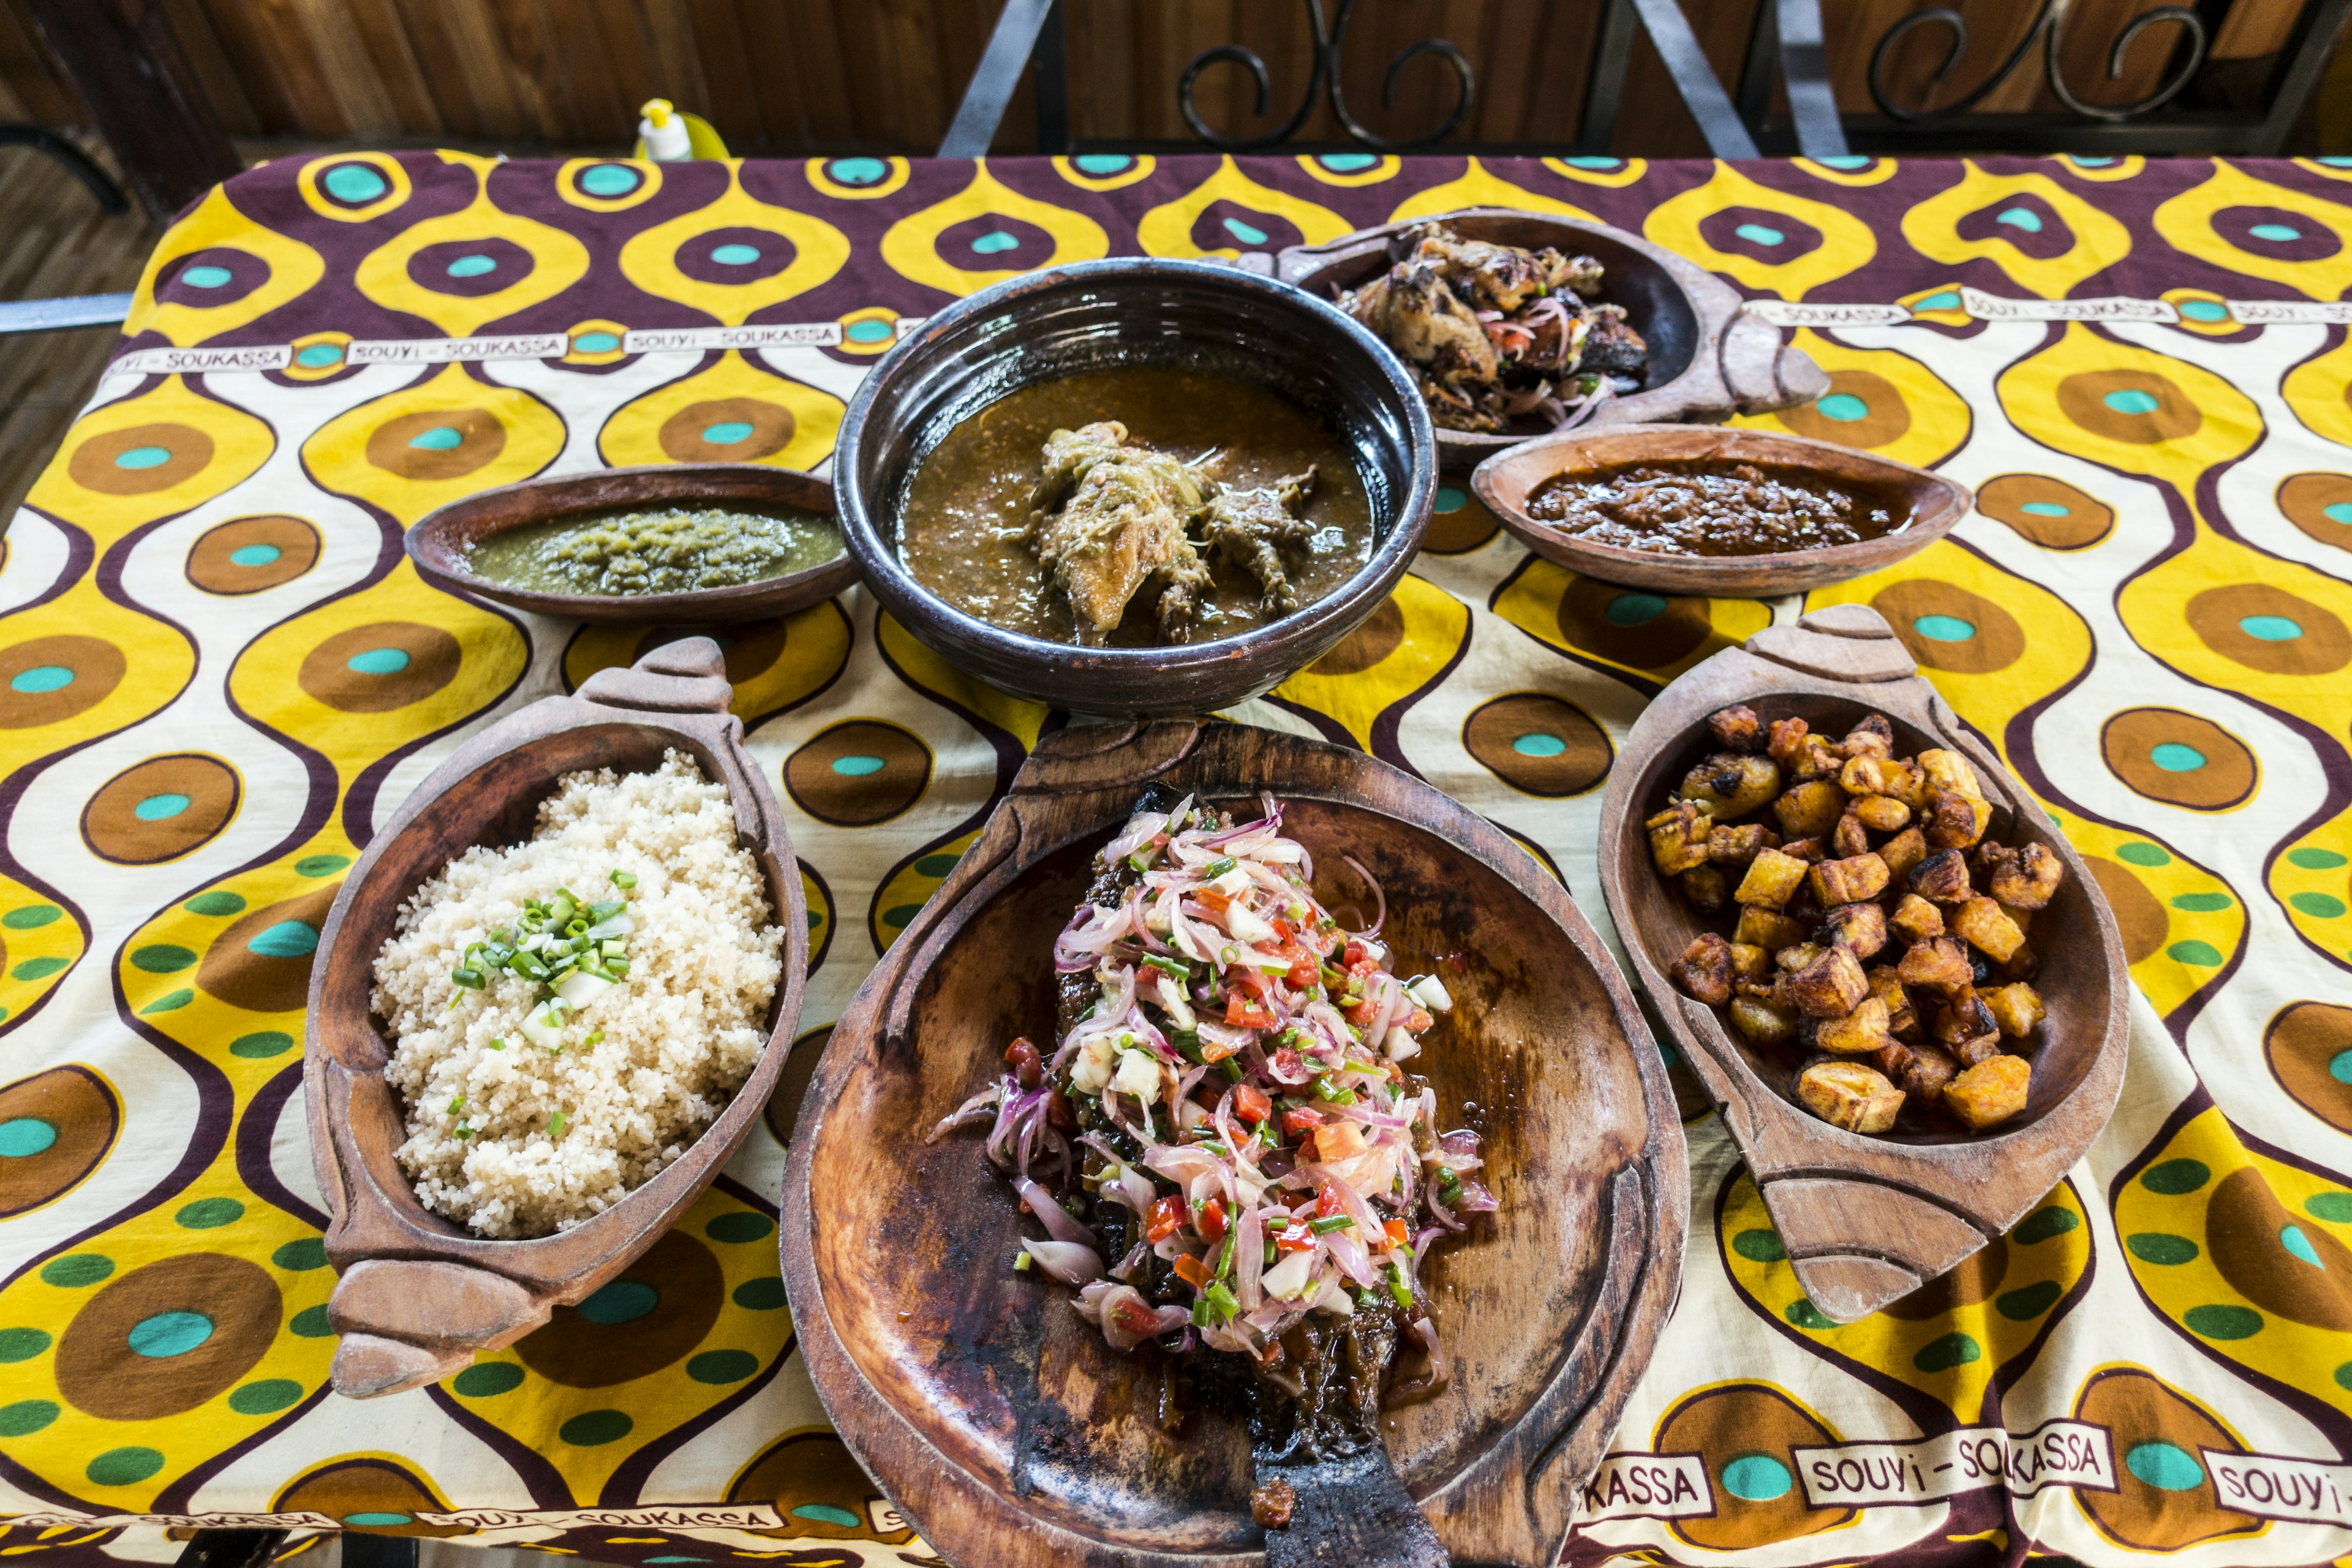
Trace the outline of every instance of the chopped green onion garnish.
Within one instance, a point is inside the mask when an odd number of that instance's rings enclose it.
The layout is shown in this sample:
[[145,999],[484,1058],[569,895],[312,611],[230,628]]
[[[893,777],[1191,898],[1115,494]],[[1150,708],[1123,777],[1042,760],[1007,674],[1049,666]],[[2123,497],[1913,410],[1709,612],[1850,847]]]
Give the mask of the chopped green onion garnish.
[[1227,1078],[1233,1082],[1237,1084],[1244,1081],[1246,1075],[1236,1057],[1228,1057],[1219,1064]]
[[466,1096],[460,1092],[453,1097],[447,1108],[447,1114],[457,1115],[463,1111],[466,1102]]
[[1213,1326],[1216,1321],[1214,1308],[1206,1297],[1196,1298],[1191,1309],[1191,1321],[1197,1327]]
[[636,885],[638,879],[634,873],[616,868],[610,873],[610,882],[625,890],[633,888]]
[[453,1130],[453,1134],[456,1138],[463,1140],[470,1137],[472,1131],[468,1125],[462,1121]]
[[1180,958],[1156,954],[1146,954],[1143,961],[1146,964],[1180,980],[1190,978],[1192,972],[1190,965]]
[[479,991],[485,988],[485,978],[480,972],[473,968],[461,966],[453,971],[451,977],[453,984],[465,989]]
[[1313,1082],[1314,1093],[1318,1099],[1328,1102],[1342,1104],[1353,1104],[1358,1098],[1352,1089],[1335,1086],[1328,1078],[1317,1077]]
[[505,1050],[506,1043],[503,1037],[493,1037],[488,1044],[488,1048],[494,1050]]
[[1150,860],[1145,852],[1139,850],[1130,854],[1128,858],[1128,863],[1132,869],[1139,873],[1148,871],[1150,868]]
[[1451,1170],[1442,1170],[1436,1181],[1437,1191],[1442,1201],[1450,1206],[1460,1197],[1461,1190],[1458,1175]]
[[569,1120],[567,1113],[560,1110],[551,1116],[548,1129],[548,1134],[551,1140],[561,1140]]
[[1016,1254],[1012,1266],[1015,1272],[1028,1272],[1032,1270],[1033,1261],[1031,1255],[1024,1249]]
[[1221,877],[1235,868],[1237,863],[1234,858],[1230,856],[1221,856],[1210,862],[1203,868],[1202,874],[1205,878],[1212,879]]
[[1238,1311],[1238,1300],[1232,1291],[1220,1280],[1213,1280],[1200,1299],[1211,1307],[1220,1320],[1229,1321]]
[[1407,1279],[1399,1265],[1391,1263],[1389,1287],[1391,1294],[1400,1307],[1408,1309],[1412,1306],[1413,1294],[1411,1282]]
[[598,1029],[591,1032],[583,1043],[585,1047],[592,1047],[601,1043],[605,1038],[604,1031]]
[[1345,1228],[1352,1228],[1356,1223],[1352,1215],[1341,1215],[1324,1218],[1318,1218],[1309,1222],[1308,1229],[1318,1235],[1328,1234]]

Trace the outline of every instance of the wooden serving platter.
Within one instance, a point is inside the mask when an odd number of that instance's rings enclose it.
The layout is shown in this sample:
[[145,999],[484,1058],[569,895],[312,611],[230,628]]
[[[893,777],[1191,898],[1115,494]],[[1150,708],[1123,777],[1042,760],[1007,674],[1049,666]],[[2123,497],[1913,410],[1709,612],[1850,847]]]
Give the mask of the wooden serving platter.
[[[1431,222],[1447,224],[1468,239],[1593,256],[1604,265],[1600,301],[1625,306],[1630,323],[1651,347],[1643,387],[1595,411],[1593,424],[1717,422],[1735,413],[1766,412],[1812,402],[1829,391],[1829,375],[1803,351],[1782,345],[1779,330],[1744,310],[1739,293],[1696,264],[1627,230],[1564,216],[1496,207],[1475,207],[1368,228],[1318,246],[1286,248],[1275,259],[1275,276],[1327,300],[1386,270],[1391,236]],[[1492,435],[1438,428],[1434,436],[1442,465],[1447,472],[1466,472],[1486,457],[1545,435],[1541,430]]]
[[[314,1167],[331,1212],[325,1250],[340,1279],[327,1310],[341,1341],[331,1369],[336,1392],[359,1398],[396,1392],[442,1378],[547,1321],[553,1307],[582,1300],[635,1260],[710,1183],[757,1121],[790,1052],[806,980],[806,924],[801,879],[778,804],[743,743],[717,644],[700,637],[655,648],[631,668],[599,671],[570,697],[544,699],[472,738],[416,787],[349,872],[324,923],[309,995],[305,1092]],[[689,752],[731,795],[739,840],[761,865],[775,921],[787,931],[783,982],[772,1005],[767,1047],[725,1111],[679,1159],[605,1212],[556,1236],[525,1241],[480,1238],[425,1209],[394,1158],[405,1134],[399,1099],[382,1076],[393,1043],[371,1008],[373,967],[404,900],[467,847],[523,842],[560,774],[597,767],[651,772],[669,748]]]
[[1240,1568],[1264,1561],[1266,1535],[1251,1521],[1249,1441],[1238,1422],[1196,1412],[1181,1437],[1162,1436],[1154,1417],[1159,1375],[1144,1360],[1113,1353],[1071,1308],[1066,1289],[1009,1268],[1022,1226],[1011,1192],[984,1162],[979,1134],[923,1142],[934,1122],[1001,1072],[1001,1051],[1014,1035],[1052,1036],[1052,941],[1087,885],[1088,862],[1152,780],[1253,812],[1261,789],[1285,802],[1286,828],[1318,855],[1318,891],[1341,906],[1369,903],[1341,857],[1351,853],[1383,882],[1399,969],[1439,972],[1457,1000],[1421,1058],[1451,1125],[1477,1125],[1502,1210],[1432,1258],[1433,1313],[1456,1372],[1449,1389],[1384,1421],[1387,1447],[1408,1489],[1456,1562],[1549,1565],[1561,1550],[1580,1486],[1597,1462],[1677,1292],[1688,1199],[1683,1138],[1661,1058],[1622,977],[1564,889],[1496,827],[1420,781],[1360,753],[1247,726],[1185,720],[1065,729],[1041,742],[973,847],[863,985],[829,1040],[798,1117],[782,1201],[781,1249],[802,1353],[840,1436],[937,1551],[955,1563]]
[[[1472,475],[1472,489],[1505,528],[1538,555],[1601,581],[1672,595],[1727,597],[1763,596],[1806,591],[1882,569],[1916,553],[1947,533],[1969,510],[1974,499],[1968,488],[1936,473],[1822,441],[1745,428],[1655,424],[1610,424],[1534,440],[1485,459]],[[1889,495],[1908,510],[1901,526],[1874,540],[1795,552],[1716,557],[1663,554],[1600,543],[1564,532],[1528,515],[1526,505],[1533,490],[1559,475],[1596,476],[1640,463],[1691,460],[1758,463],[1795,470],[1827,482]]]
[[537,479],[480,491],[435,510],[406,531],[405,549],[419,574],[436,585],[549,616],[600,623],[713,625],[779,616],[821,602],[858,581],[860,568],[847,547],[835,559],[777,577],[735,585],[665,594],[631,595],[556,594],[514,586],[474,575],[465,563],[470,546],[511,528],[625,507],[656,505],[777,506],[832,516],[836,509],[829,482],[804,472],[756,464],[648,464]]
[[[1650,705],[1627,736],[1603,800],[1600,860],[1605,900],[1640,983],[1726,1119],[1812,1305],[1836,1322],[1854,1321],[1940,1276],[2019,1222],[2082,1156],[2113,1113],[2124,1070],[2129,981],[2116,923],[2084,863],[2042,809],[1934,690],[1883,618],[1865,605],[1838,605],[1766,630],[1687,671]],[[2049,1008],[2032,1053],[2032,1086],[2026,1110],[1990,1134],[1905,1130],[1874,1139],[1819,1121],[1793,1101],[1796,1054],[1758,1049],[1729,1029],[1716,1010],[1681,993],[1667,973],[1705,922],[1654,868],[1643,826],[1689,768],[1715,749],[1705,721],[1715,710],[1744,702],[1766,721],[1801,715],[1816,730],[1842,735],[1868,711],[1884,713],[1894,727],[1896,756],[1944,746],[1970,761],[1994,809],[1987,836],[2012,847],[2037,841],[2061,858],[2067,873],[2057,897],[2035,915],[2032,935],[2042,960],[2035,985]]]

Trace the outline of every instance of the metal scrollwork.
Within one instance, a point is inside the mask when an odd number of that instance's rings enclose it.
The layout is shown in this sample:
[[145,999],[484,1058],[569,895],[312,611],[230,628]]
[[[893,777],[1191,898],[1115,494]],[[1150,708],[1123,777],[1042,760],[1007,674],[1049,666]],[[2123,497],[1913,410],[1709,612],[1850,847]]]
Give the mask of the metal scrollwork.
[[1247,68],[1255,84],[1255,114],[1265,115],[1272,84],[1266,65],[1256,53],[1239,44],[1223,44],[1203,51],[1188,64],[1178,84],[1179,107],[1188,125],[1203,142],[1232,152],[1276,144],[1293,137],[1312,113],[1318,94],[1327,94],[1332,111],[1350,138],[1364,145],[1386,152],[1441,141],[1459,125],[1470,109],[1475,89],[1472,63],[1458,47],[1444,39],[1425,38],[1401,49],[1390,63],[1383,86],[1382,106],[1392,108],[1399,77],[1405,65],[1423,55],[1434,55],[1450,65],[1458,87],[1457,101],[1444,122],[1424,135],[1402,139],[1386,139],[1362,125],[1349,109],[1340,80],[1339,50],[1356,0],[1339,0],[1336,16],[1327,25],[1321,0],[1304,0],[1314,43],[1313,67],[1306,92],[1287,120],[1273,131],[1255,136],[1228,136],[1211,128],[1199,114],[1193,97],[1197,79],[1210,67],[1228,61]]
[[1897,20],[1882,35],[1871,56],[1868,88],[1878,107],[1891,118],[1912,124],[1940,121],[1969,112],[2013,72],[2039,42],[2044,49],[2044,76],[2052,91],[2068,110],[2083,118],[2112,122],[2128,120],[2160,108],[2186,88],[2204,61],[2209,42],[2206,26],[2196,12],[2183,5],[2167,5],[2139,14],[2121,31],[2108,49],[2108,79],[2120,80],[2126,51],[2144,31],[2161,23],[2173,23],[2184,29],[2189,46],[2185,60],[2155,91],[2134,102],[2112,106],[2094,104],[2080,99],[2064,80],[2062,68],[2062,41],[2074,0],[2045,0],[2032,24],[2004,60],[1975,88],[1953,103],[1933,110],[1906,108],[1895,103],[1884,77],[1887,64],[1899,42],[1914,30],[1929,26],[1942,26],[1950,31],[1950,46],[1927,87],[1929,95],[1949,80],[1969,41],[1969,25],[1958,10],[1944,5],[1912,13]]

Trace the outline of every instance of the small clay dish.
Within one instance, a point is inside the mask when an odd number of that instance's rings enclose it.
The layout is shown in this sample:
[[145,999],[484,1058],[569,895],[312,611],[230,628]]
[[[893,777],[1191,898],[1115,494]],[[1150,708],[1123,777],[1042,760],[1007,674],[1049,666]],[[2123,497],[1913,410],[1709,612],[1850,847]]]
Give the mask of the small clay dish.
[[1442,973],[1456,1004],[1415,1064],[1437,1090],[1444,1127],[1475,1123],[1500,1211],[1433,1254],[1425,1283],[1456,1374],[1450,1387],[1383,1420],[1384,1443],[1408,1493],[1456,1563],[1543,1568],[1558,1560],[1580,1495],[1654,1348],[1679,1289],[1689,1194],[1685,1149],[1663,1059],[1617,967],[1560,883],[1492,824],[1426,784],[1361,752],[1238,723],[1187,720],[1067,727],[1042,739],[969,851],[866,980],[829,1037],[793,1126],[780,1205],[779,1245],[801,1355],[838,1434],[940,1557],[987,1568],[1250,1568],[1264,1561],[1376,1568],[1410,1560],[1404,1531],[1349,1542],[1307,1533],[1307,1509],[1279,1540],[1253,1522],[1249,1436],[1234,1415],[1202,1410],[1174,1436],[1159,1426],[1155,1364],[1112,1352],[1073,1310],[1069,1290],[1009,1268],[1022,1228],[1016,1201],[972,1134],[926,1141],[930,1127],[999,1072],[1012,1037],[1050,1038],[1055,1010],[1052,939],[1089,882],[1089,863],[1151,781],[1239,810],[1275,791],[1289,832],[1316,852],[1318,889],[1349,905],[1365,898],[1340,848],[1380,880],[1400,969]]
[[[1285,249],[1275,260],[1276,276],[1325,300],[1368,281],[1391,265],[1389,248],[1393,235],[1431,222],[1445,224],[1467,239],[1594,257],[1605,268],[1598,302],[1620,305],[1650,349],[1642,386],[1595,411],[1593,424],[1719,421],[1735,413],[1759,413],[1810,403],[1829,391],[1829,377],[1804,351],[1782,345],[1779,330],[1742,309],[1742,297],[1708,271],[1637,235],[1601,224],[1544,213],[1483,206],[1381,226],[1317,246]],[[1445,471],[1466,472],[1486,458],[1548,433],[1538,428],[1486,435],[1436,427],[1433,439]]]
[[712,625],[768,618],[808,607],[856,582],[858,563],[848,549],[829,561],[791,574],[742,584],[668,594],[625,595],[551,594],[477,577],[465,565],[468,547],[515,527],[636,506],[788,507],[828,517],[836,511],[833,489],[825,480],[800,471],[753,464],[670,464],[611,468],[529,480],[482,491],[430,513],[406,531],[405,547],[419,574],[436,586],[491,600],[524,611],[571,620],[627,624]]
[[[1532,441],[1483,461],[1472,476],[1472,487],[1486,508],[1531,551],[1571,570],[1605,582],[1668,595],[1726,597],[1756,597],[1807,591],[1882,569],[1920,551],[1946,533],[1971,509],[1970,489],[1935,473],[1820,440],[1742,428],[1655,425],[1609,425]],[[1558,476],[1596,477],[1648,461],[1755,462],[1888,498],[1909,508],[1904,522],[1877,539],[1808,551],[1747,555],[1699,556],[1638,551],[1584,540],[1528,516],[1525,506],[1536,489]]]
[[[2039,805],[1927,681],[1883,617],[1867,606],[1845,604],[1765,630],[1684,673],[1646,708],[1623,742],[1601,807],[1599,866],[1604,896],[1638,983],[1714,1102],[1758,1184],[1778,1236],[1813,1306],[1835,1322],[1853,1322],[1937,1279],[2021,1220],[2084,1154],[2113,1112],[2124,1074],[2130,983],[2117,925],[2095,878]],[[1698,914],[1654,867],[1643,824],[1690,769],[1717,749],[1706,719],[1733,704],[1746,704],[1765,722],[1801,717],[1814,731],[1841,736],[1872,711],[1890,721],[1897,757],[1944,747],[1969,760],[1994,809],[1985,838],[2013,847],[2036,842],[2059,858],[2066,871],[2056,897],[2033,914],[2029,939],[2040,961],[2033,984],[2049,1011],[2024,1048],[2033,1069],[2029,1101],[2018,1117],[1979,1134],[1906,1112],[1888,1136],[1859,1136],[1816,1118],[1793,1100],[1799,1054],[1754,1047],[1715,1009],[1681,992],[1668,973],[1697,933],[1725,927]]]
[[[1103,716],[1169,716],[1222,710],[1265,692],[1320,658],[1385,602],[1417,552],[1431,515],[1438,473],[1427,410],[1399,361],[1363,327],[1328,304],[1271,279],[1218,264],[1131,258],[1078,263],[1014,277],[948,307],[895,346],[862,384],[841,426],[834,473],[843,529],[872,590],[888,613],[953,665],[1003,690],[1065,709]],[[1014,634],[951,605],[921,584],[899,556],[900,501],[918,465],[957,423],[1017,388],[1076,372],[1129,365],[1170,365],[1260,384],[1316,416],[1352,452],[1373,510],[1374,544],[1365,564],[1331,593],[1272,623],[1230,637],[1165,647],[1087,647]]]
[[[627,1268],[709,1184],[759,1119],[790,1053],[806,983],[806,921],[801,877],[778,802],[743,742],[717,643],[694,637],[654,649],[630,668],[599,670],[569,697],[551,697],[517,711],[468,741],[413,790],[346,876],[321,930],[308,999],[305,1090],[313,1165],[331,1213],[324,1250],[340,1278],[326,1311],[341,1338],[331,1373],[336,1392],[357,1398],[394,1393],[443,1378],[548,1321],[554,1307],[577,1303]],[[585,769],[650,772],[672,748],[688,754],[730,794],[739,844],[751,852],[764,877],[772,921],[785,930],[784,971],[770,1008],[764,1050],[723,1111],[675,1162],[603,1212],[551,1237],[516,1240],[483,1238],[424,1208],[395,1157],[406,1135],[398,1095],[383,1076],[394,1042],[371,1007],[373,963],[411,894],[470,847],[516,845],[530,837],[538,808],[563,774]]]

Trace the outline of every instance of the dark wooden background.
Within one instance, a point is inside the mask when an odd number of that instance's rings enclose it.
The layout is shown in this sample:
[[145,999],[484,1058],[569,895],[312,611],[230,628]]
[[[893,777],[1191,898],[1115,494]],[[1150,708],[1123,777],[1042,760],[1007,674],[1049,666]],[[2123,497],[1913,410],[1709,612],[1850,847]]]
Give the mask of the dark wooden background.
[[[925,152],[937,142],[983,46],[1002,0],[152,0],[165,12],[221,122],[238,137],[388,143],[456,142],[598,147],[629,141],[641,100],[658,94],[708,115],[739,153]],[[1576,125],[1599,0],[1363,0],[1348,40],[1346,78],[1357,112],[1376,129],[1398,134],[1435,123],[1451,100],[1451,75],[1429,58],[1408,68],[1393,111],[1379,108],[1380,79],[1395,49],[1422,37],[1450,37],[1469,53],[1480,75],[1477,104],[1456,141],[1566,142]],[[1286,116],[1307,78],[1308,33],[1296,0],[1067,0],[1076,131],[1084,138],[1185,139],[1174,89],[1184,63],[1202,48],[1230,39],[1255,47],[1273,69],[1273,121]],[[87,121],[74,92],[39,47],[18,0],[0,0],[0,117],[72,125]],[[2124,21],[2164,0],[2079,0],[2070,39],[2070,79],[2085,97],[2130,98],[2161,72],[2171,29],[2151,29],[2118,84],[2104,80],[2104,48]],[[1638,43],[1615,152],[1655,156],[1702,153],[1704,147],[1644,39]],[[2295,16],[2298,0],[2198,0],[2215,23],[2219,76],[2256,81]],[[1888,23],[1928,0],[1824,0],[1840,101],[1851,110],[1870,108],[1864,77],[1871,46]],[[1963,0],[1974,31],[1955,83],[1964,89],[2002,55],[2035,13],[2034,0]],[[2352,151],[2352,51],[2346,51],[2315,99],[2294,151]],[[1726,83],[1734,81],[1758,0],[1685,0],[1685,7]],[[1246,78],[1230,66],[1204,79],[1202,102],[1212,121],[1231,132],[1250,128]],[[2036,59],[2017,73],[1986,109],[2052,108]],[[1904,62],[1922,79],[1941,47],[1933,32],[1906,43]],[[1032,132],[1025,101],[1008,115],[999,151],[1024,150]],[[1325,110],[1301,136],[1339,138]]]

